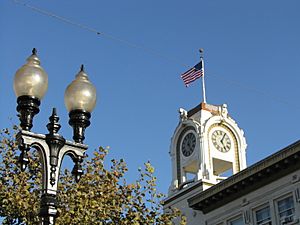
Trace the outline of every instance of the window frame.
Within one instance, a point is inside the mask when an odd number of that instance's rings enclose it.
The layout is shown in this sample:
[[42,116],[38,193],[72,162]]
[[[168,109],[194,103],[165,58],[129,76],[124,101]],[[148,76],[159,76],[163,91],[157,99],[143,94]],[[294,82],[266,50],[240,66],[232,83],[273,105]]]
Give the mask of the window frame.
[[257,207],[252,210],[253,216],[253,223],[256,225],[258,224],[257,221],[258,223],[257,218],[257,212],[263,209],[268,208],[269,208],[269,221],[264,222],[266,223],[261,223],[261,225],[266,224],[269,222],[271,225],[273,224],[272,217],[272,206],[268,203],[270,202],[260,205],[262,206]]
[[279,225],[283,224],[281,221],[281,219],[284,217],[280,217],[280,213],[282,213],[283,212],[279,212],[279,207],[278,203],[283,200],[289,198],[291,198],[293,202],[293,208],[286,209],[284,212],[289,211],[287,210],[293,209],[293,214],[288,217],[292,216],[292,221],[290,221],[284,224],[289,224],[294,222],[296,218],[295,219],[296,213],[296,203],[295,198],[293,192],[290,192],[276,199],[274,199],[274,207],[276,218],[276,220]]
[[239,214],[226,220],[226,225],[231,225],[231,222],[235,220],[237,220],[241,218],[243,223],[243,225],[245,225],[244,217],[243,214]]

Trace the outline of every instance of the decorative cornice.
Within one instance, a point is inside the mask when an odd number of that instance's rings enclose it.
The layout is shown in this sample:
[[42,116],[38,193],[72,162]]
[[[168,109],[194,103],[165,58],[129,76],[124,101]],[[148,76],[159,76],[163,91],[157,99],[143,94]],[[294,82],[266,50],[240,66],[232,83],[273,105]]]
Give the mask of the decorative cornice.
[[203,213],[207,213],[223,205],[259,188],[279,178],[300,168],[300,141],[297,141],[272,155],[256,163],[244,170],[234,175],[191,198],[188,201],[190,207],[197,210],[201,210]]

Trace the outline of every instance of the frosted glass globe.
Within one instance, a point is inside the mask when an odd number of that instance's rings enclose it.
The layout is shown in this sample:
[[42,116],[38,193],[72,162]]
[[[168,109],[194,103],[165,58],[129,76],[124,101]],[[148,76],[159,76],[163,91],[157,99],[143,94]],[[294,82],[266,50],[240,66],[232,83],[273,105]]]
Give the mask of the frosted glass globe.
[[16,73],[14,79],[14,90],[17,97],[27,95],[35,97],[41,100],[44,96],[48,88],[48,75],[40,65],[40,61],[36,54],[35,50],[33,50],[33,54],[27,59],[27,63],[20,68]]
[[87,75],[84,71],[82,65],[81,71],[76,75],[75,80],[74,79],[68,87],[67,87],[65,92],[64,99],[66,107],[69,112],[73,110],[81,110],[89,112],[92,112],[96,104],[96,90],[92,83],[89,80]]

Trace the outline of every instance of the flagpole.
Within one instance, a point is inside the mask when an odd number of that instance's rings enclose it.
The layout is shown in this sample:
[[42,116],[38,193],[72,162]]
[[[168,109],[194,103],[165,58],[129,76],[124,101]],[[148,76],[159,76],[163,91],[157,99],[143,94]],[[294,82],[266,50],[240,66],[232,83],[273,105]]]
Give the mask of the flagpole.
[[203,74],[202,77],[202,90],[203,98],[203,102],[206,103],[206,99],[205,84],[205,76],[204,78],[205,74],[204,65],[203,54],[204,50],[202,48],[199,50],[200,54],[200,61],[202,61]]

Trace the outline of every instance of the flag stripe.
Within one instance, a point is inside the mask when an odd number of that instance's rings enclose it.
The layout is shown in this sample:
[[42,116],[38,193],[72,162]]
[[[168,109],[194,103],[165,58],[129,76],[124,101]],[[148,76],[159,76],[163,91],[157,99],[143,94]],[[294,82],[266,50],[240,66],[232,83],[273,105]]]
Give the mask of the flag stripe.
[[184,80],[184,82],[186,85],[193,82],[194,81],[202,76],[202,73],[198,73],[200,74],[196,74],[187,79]]
[[204,69],[202,65],[203,65],[202,60],[200,62],[193,67],[186,71],[185,73],[181,74],[181,78],[182,78],[185,85],[187,86],[191,83],[199,78],[204,75]]
[[180,76],[182,76],[182,78],[184,78],[190,76],[188,75],[194,72],[195,68],[194,67],[190,69]]
[[202,73],[202,70],[198,70],[192,69],[194,70],[188,73],[183,75],[182,74],[182,79],[185,79],[183,80],[188,79],[191,77],[198,76],[200,75],[201,77]]

